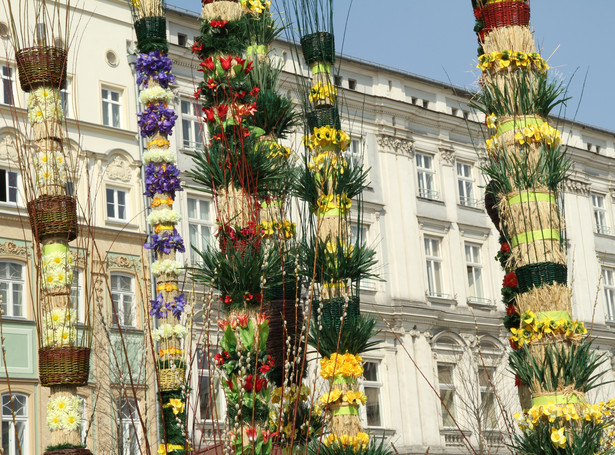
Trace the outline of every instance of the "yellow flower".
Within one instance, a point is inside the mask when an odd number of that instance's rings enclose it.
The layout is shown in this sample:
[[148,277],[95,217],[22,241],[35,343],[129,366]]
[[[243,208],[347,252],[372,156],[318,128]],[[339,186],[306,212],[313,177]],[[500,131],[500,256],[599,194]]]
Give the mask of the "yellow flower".
[[183,413],[186,406],[186,404],[179,398],[171,398],[168,403],[165,407],[174,409],[173,410],[173,414],[177,415],[178,414]]
[[552,428],[551,431],[551,440],[553,444],[556,448],[565,448],[566,444],[566,438],[564,434],[564,429],[563,427],[558,429]]

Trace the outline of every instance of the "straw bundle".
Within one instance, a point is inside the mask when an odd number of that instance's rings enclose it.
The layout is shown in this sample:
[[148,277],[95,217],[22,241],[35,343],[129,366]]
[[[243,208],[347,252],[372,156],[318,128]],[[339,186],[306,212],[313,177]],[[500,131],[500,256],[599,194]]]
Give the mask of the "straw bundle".
[[243,189],[237,189],[230,185],[225,189],[220,190],[217,195],[218,199],[219,220],[223,225],[232,224],[244,227],[253,221],[258,221],[258,217],[254,201],[251,196],[246,193]]
[[[491,87],[491,90],[495,90],[509,97],[509,101],[515,108],[518,104],[514,94],[517,94],[521,90],[529,91],[531,93],[536,93],[539,85],[539,81],[540,73],[533,71],[511,67],[502,68],[498,66],[494,66],[493,68],[482,75],[482,85]],[[514,77],[514,72],[524,71],[527,75],[522,79]],[[518,106],[514,112],[523,112]]]
[[202,18],[206,21],[210,21],[214,19],[217,19],[229,21],[235,21],[241,19],[247,13],[240,3],[231,1],[218,1],[216,2],[207,4],[203,6],[202,13]]
[[323,216],[318,218],[318,236],[321,241],[328,242],[326,241],[334,242],[338,239],[342,242],[348,242],[350,235],[350,227],[349,222],[346,217],[341,217],[337,215],[332,216]]
[[325,283],[322,288],[321,295],[323,300],[327,300],[337,298],[344,298],[350,295],[350,289],[346,282],[338,282],[336,283]]
[[340,414],[335,415],[335,413],[353,408],[358,413],[358,406],[345,404],[335,405],[330,408],[331,413],[330,420],[330,426],[331,434],[338,435],[347,435],[352,437],[357,436],[358,433],[362,432],[362,428],[360,424],[360,420],[358,415]]
[[160,390],[165,391],[170,391],[179,389],[183,385],[184,381],[185,373],[185,369],[181,368],[168,368],[164,369],[159,369],[159,378]]
[[559,212],[554,194],[544,189],[536,189],[532,191],[516,192],[500,197],[499,209],[504,231],[508,237],[512,253],[509,264],[512,268],[519,267],[539,262],[551,262],[566,265],[566,255],[563,249],[560,233],[564,230],[563,222]]
[[529,27],[523,26],[510,26],[508,27],[502,27],[494,29],[486,35],[484,42],[482,44],[483,49],[486,54],[493,52],[500,52],[505,49],[510,49],[516,51],[527,53],[534,53],[536,50],[533,34]]
[[62,139],[62,126],[59,120],[55,119],[47,119],[42,122],[33,124],[33,129],[34,137],[35,141],[52,139]]
[[564,311],[571,312],[571,291],[567,286],[559,284],[550,284],[531,289],[530,291],[517,295],[515,304],[520,315],[527,311],[539,312],[556,311]]
[[157,17],[164,16],[164,5],[163,1],[159,0],[132,0],[132,5],[133,11],[135,15],[138,19],[146,17]]

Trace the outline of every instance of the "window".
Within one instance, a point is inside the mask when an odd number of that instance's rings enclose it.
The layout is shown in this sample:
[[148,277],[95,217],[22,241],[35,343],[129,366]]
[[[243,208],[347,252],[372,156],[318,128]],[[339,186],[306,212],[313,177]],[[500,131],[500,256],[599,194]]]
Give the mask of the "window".
[[84,281],[83,271],[75,268],[73,275],[73,281],[71,287],[71,307],[77,311],[77,321],[81,323],[85,322],[86,315],[85,314],[84,293],[83,279]]
[[66,88],[60,90],[60,96],[62,108],[65,116],[67,118],[71,117],[70,101],[70,87],[71,81],[67,80],[66,84]]
[[341,87],[342,83],[342,77],[338,75],[334,75],[334,85],[338,87]]
[[140,453],[139,434],[139,428],[141,428],[139,417],[137,410],[137,404],[135,400],[122,398],[117,401],[118,412],[117,427],[118,435],[117,439],[118,449],[117,453],[121,455],[130,455]]
[[466,243],[465,246],[465,251],[467,275],[469,294],[469,301],[477,303],[490,303],[490,301],[484,298],[484,293],[482,275],[481,250],[481,246],[476,244]]
[[495,368],[491,367],[484,367],[479,365],[479,372],[478,372],[480,392],[480,415],[482,427],[488,429],[497,429],[496,407],[495,396],[492,384],[495,372]]
[[381,398],[382,382],[380,378],[380,362],[368,360],[364,362],[364,371],[362,383],[362,386],[367,399],[364,411],[365,413],[365,418],[368,427],[382,427],[383,425],[381,409]]
[[459,201],[460,205],[471,207],[477,207],[478,202],[474,197],[474,181],[472,165],[464,163],[457,162],[457,171],[459,195]]
[[0,202],[11,203],[18,203],[18,189],[19,175],[17,172],[9,171],[5,169],[0,169]]
[[352,90],[356,90],[357,82],[356,80],[348,78],[349,89]]
[[28,396],[20,393],[14,393],[11,400],[11,394],[2,394],[2,446],[4,455],[16,455],[29,453],[28,446]]
[[183,47],[186,46],[187,42],[187,35],[180,33],[178,33],[178,45]]
[[435,181],[435,174],[433,156],[416,153],[417,174],[419,189],[419,197],[436,200],[439,200],[439,194],[436,190]]
[[12,68],[2,64],[0,74],[0,80],[2,83],[2,92],[0,98],[0,104],[10,105],[14,105],[14,94],[13,87]]
[[203,142],[201,126],[198,116],[198,107],[195,103],[181,99],[182,127],[183,147],[187,149],[203,149]]
[[455,428],[454,420],[456,417],[455,396],[454,373],[454,366],[449,364],[437,364],[437,371],[439,387],[439,392],[441,400],[441,415],[443,428]]
[[219,420],[222,413],[218,381],[213,378],[208,356],[208,352],[204,347],[199,347],[197,351],[198,370],[199,410],[201,420]]
[[121,96],[120,92],[103,87],[102,92],[103,125],[119,128],[121,123],[120,113],[121,101]]
[[615,321],[615,268],[603,267],[602,272],[602,277],[603,285],[607,307],[608,317],[610,321]]
[[442,263],[441,248],[441,239],[426,236],[424,239],[425,252],[426,258],[427,281],[428,287],[428,295],[434,297],[446,297],[443,293]]
[[[370,245],[369,240],[369,226],[364,224],[357,225],[356,223],[351,223],[350,240],[350,245],[356,245],[358,240],[360,245]],[[364,279],[360,281],[360,287],[363,289],[375,290],[375,282],[370,279]]]
[[125,221],[127,218],[127,210],[126,203],[127,197],[126,191],[112,188],[106,188],[107,206],[107,218],[113,220],[121,220]]
[[122,326],[136,327],[136,313],[134,287],[134,281],[133,276],[113,273],[111,275],[111,293],[114,313],[113,316],[114,324]]
[[82,412],[80,423],[81,443],[85,445],[87,437],[88,430],[87,409],[87,399],[82,396],[77,396],[81,402],[81,406]]
[[348,151],[349,159],[354,165],[358,166],[362,166],[364,163],[362,145],[362,138],[359,137],[351,139],[350,146]]
[[607,214],[605,206],[605,200],[604,196],[592,193],[591,195],[594,217],[596,232],[600,234],[610,234],[610,228],[607,221]]
[[190,257],[192,262],[196,262],[200,256],[193,250],[196,249],[202,251],[212,242],[214,224],[211,220],[211,201],[203,199],[188,197],[188,219],[189,223],[190,251]]
[[2,309],[4,317],[25,317],[24,312],[24,266],[19,263],[4,261],[0,263],[0,295],[2,299]]

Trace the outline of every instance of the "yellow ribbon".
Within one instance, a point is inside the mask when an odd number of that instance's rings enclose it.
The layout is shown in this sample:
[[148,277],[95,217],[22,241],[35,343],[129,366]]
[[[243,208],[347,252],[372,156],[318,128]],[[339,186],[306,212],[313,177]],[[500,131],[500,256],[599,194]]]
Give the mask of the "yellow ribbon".
[[579,397],[574,393],[572,394],[559,394],[540,396],[532,399],[532,405],[537,406],[543,406],[548,404],[552,402],[555,404],[574,404],[580,402]]
[[159,352],[159,356],[162,357],[166,354],[171,355],[182,355],[183,351],[180,349],[173,347],[172,347],[168,349],[160,349]]
[[512,238],[511,242],[511,246],[515,247],[521,244],[527,243],[539,240],[560,240],[561,238],[559,230],[549,229],[543,230],[538,230],[522,233],[517,235]]
[[557,203],[556,199],[554,195],[550,193],[537,193],[528,191],[524,191],[517,195],[512,197],[508,201],[509,205],[515,205],[520,203],[529,202],[548,202]]
[[158,234],[162,231],[164,230],[168,230],[170,231],[174,229],[174,226],[172,225],[156,225],[154,229],[155,233]]
[[326,63],[318,63],[313,66],[312,66],[311,70],[313,75],[320,74],[324,73],[329,74],[331,73],[331,65]]
[[174,290],[178,290],[179,289],[177,285],[170,283],[164,283],[166,284],[158,285],[156,288],[157,292],[163,291],[170,292]]
[[170,142],[168,140],[162,139],[155,139],[157,140],[150,141],[148,144],[148,148],[149,148],[153,145],[157,145],[158,147],[169,146],[170,146]]

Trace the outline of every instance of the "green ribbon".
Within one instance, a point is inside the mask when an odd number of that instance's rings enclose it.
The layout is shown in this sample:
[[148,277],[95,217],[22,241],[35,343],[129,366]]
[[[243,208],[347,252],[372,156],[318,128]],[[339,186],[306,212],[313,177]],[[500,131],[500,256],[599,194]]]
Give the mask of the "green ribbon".
[[356,380],[352,377],[340,375],[335,375],[334,379],[332,383],[333,385],[340,384],[354,384]]
[[316,63],[311,69],[313,75],[324,73],[329,74],[331,73],[331,65],[327,63]]
[[48,244],[43,246],[42,249],[42,254],[45,255],[58,252],[61,253],[69,253],[70,249],[67,245],[59,243],[56,243],[52,244]]
[[341,212],[339,208],[334,208],[336,209],[332,209],[322,212],[320,212],[319,216],[322,217],[336,217],[341,216]]
[[548,311],[544,312],[537,312],[536,315],[537,322],[540,322],[547,318],[551,318],[553,320],[559,320],[563,319],[568,322],[572,322],[572,317],[568,311]]
[[545,229],[543,230],[538,230],[522,233],[517,235],[512,238],[511,242],[511,246],[515,247],[521,244],[532,242],[538,240],[560,240],[561,238],[559,230],[549,229]]
[[508,199],[509,205],[514,205],[525,202],[546,202],[557,203],[556,199],[554,195],[550,193],[537,193],[528,191],[524,191],[519,194]]
[[532,405],[537,406],[543,406],[553,402],[556,404],[573,404],[581,402],[579,398],[575,393],[568,395],[560,394],[540,396],[541,397],[532,398]]
[[338,408],[334,409],[331,410],[331,414],[332,416],[343,415],[358,415],[358,406],[354,405],[349,405],[347,406],[342,406]]
[[515,129],[521,129],[527,126],[539,126],[544,123],[544,119],[534,118],[519,118],[505,122],[498,127],[498,134],[502,134]]
[[266,54],[267,52],[267,47],[264,45],[252,45],[248,47],[246,51],[246,55],[261,54]]

